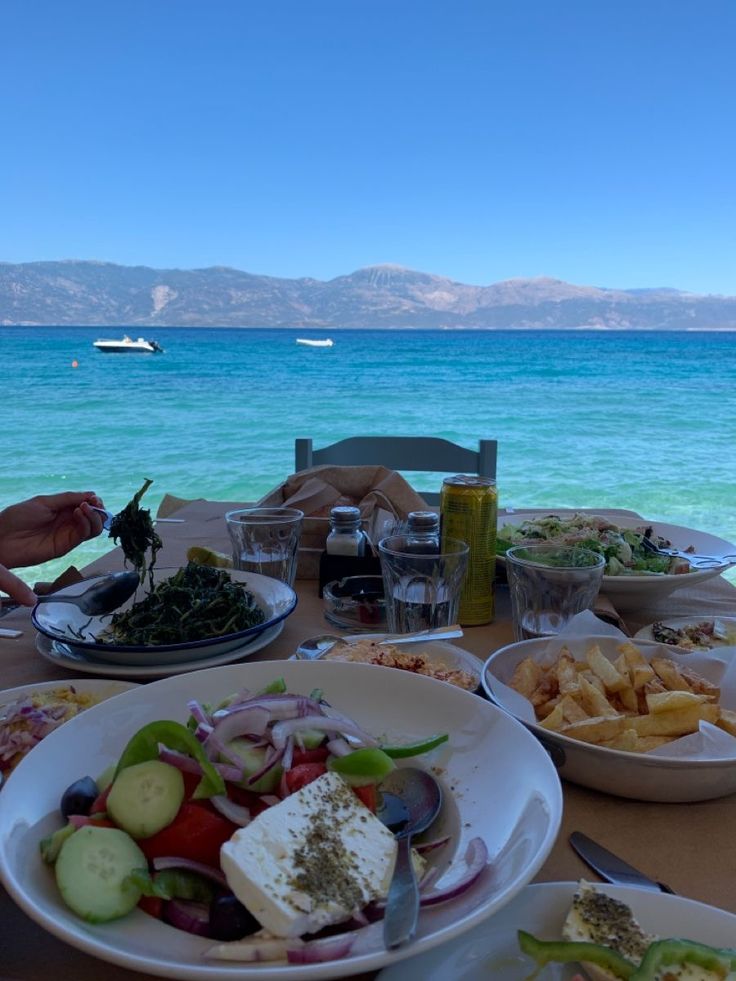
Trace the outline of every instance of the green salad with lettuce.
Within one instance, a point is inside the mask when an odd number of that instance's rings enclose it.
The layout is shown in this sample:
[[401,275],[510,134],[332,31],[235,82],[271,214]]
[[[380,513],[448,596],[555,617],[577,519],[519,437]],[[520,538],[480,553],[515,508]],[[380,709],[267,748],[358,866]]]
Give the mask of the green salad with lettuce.
[[654,532],[651,526],[644,525],[632,529],[619,527],[601,516],[579,513],[564,517],[553,513],[525,520],[519,524],[505,524],[498,530],[497,555],[504,555],[509,548],[518,545],[544,544],[575,545],[602,554],[606,560],[605,575],[614,576],[637,575],[672,575],[692,572],[692,568],[687,559],[675,556],[659,555],[651,551],[644,543],[645,539],[658,548],[671,548],[671,542]]

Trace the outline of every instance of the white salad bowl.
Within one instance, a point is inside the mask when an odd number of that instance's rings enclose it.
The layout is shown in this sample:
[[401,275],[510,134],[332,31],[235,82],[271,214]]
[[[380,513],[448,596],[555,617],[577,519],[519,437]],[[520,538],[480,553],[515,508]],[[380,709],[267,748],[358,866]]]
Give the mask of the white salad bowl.
[[[514,643],[498,649],[486,662],[482,679],[483,686],[489,698],[527,726],[547,748],[562,778],[609,794],[638,800],[669,803],[699,801],[721,797],[736,792],[736,738],[718,730],[720,751],[686,753],[677,747],[683,740],[674,741],[650,753],[627,752],[584,742],[542,727],[536,722],[533,704],[509,685],[517,665],[529,657],[543,665],[554,663],[564,645],[577,661],[585,660],[585,653],[592,644],[597,644],[605,657],[612,661],[618,657],[621,640],[610,636],[584,636],[559,638],[541,638]],[[720,702],[725,708],[736,709],[736,667],[730,674],[734,684],[724,685],[730,661],[711,651],[707,658],[653,642],[641,641],[635,645],[647,659],[661,657],[686,665],[716,684],[724,684]]]
[[[296,594],[290,586],[273,578],[254,573],[227,569],[230,579],[245,584],[265,614],[263,622],[247,629],[198,641],[161,645],[124,645],[105,642],[99,638],[111,619],[110,615],[91,618],[71,603],[48,601],[38,604],[32,612],[32,620],[36,629],[53,640],[65,644],[74,655],[114,664],[146,666],[208,659],[243,646],[290,615],[298,604]],[[79,595],[104,576],[95,576],[59,590],[59,595]],[[155,569],[154,580],[156,584],[171,577],[177,569]],[[145,597],[147,583],[119,609],[124,610]]]
[[[91,708],[52,734],[16,768],[3,792],[0,813],[0,878],[15,902],[42,927],[78,949],[106,961],[149,974],[198,981],[315,981],[371,971],[440,944],[473,927],[509,902],[538,871],[554,844],[561,820],[561,782],[545,750],[525,728],[496,706],[459,688],[416,675],[355,663],[284,661],[239,664],[172,677],[125,693],[103,706]],[[307,693],[319,687],[334,708],[377,736],[396,743],[416,741],[446,731],[450,740],[419,760],[437,774],[446,794],[441,814],[430,834],[450,835],[449,843],[427,857],[442,869],[437,888],[460,869],[470,840],[481,837],[489,850],[489,865],[468,889],[449,901],[421,911],[416,941],[395,951],[384,950],[379,929],[368,928],[372,939],[344,959],[314,964],[256,963],[210,960],[204,954],[213,941],[176,930],[136,909],[126,917],[100,925],[86,924],[67,908],[59,895],[52,870],[40,860],[39,840],[62,824],[57,808],[63,790],[82,775],[100,773],[118,757],[130,737],[145,724],[156,719],[187,720],[189,698],[212,703],[241,688],[260,689],[281,675],[290,691]]]
[[[687,573],[672,575],[662,574],[604,575],[601,590],[611,601],[618,610],[625,611],[647,607],[666,597],[676,590],[696,586],[708,579],[719,575],[735,563],[725,558],[712,567],[697,569]],[[655,533],[670,541],[673,548],[684,550],[692,547],[698,555],[717,557],[736,555],[736,545],[710,534],[667,523],[649,521],[643,518],[621,515],[601,516],[621,528],[632,529],[651,526]],[[584,509],[567,511],[560,509],[550,509],[549,511],[517,512],[499,518],[499,528],[508,525],[518,526],[525,521],[553,514],[568,518],[577,512],[591,516],[595,513]],[[529,544],[542,540],[529,539]]]

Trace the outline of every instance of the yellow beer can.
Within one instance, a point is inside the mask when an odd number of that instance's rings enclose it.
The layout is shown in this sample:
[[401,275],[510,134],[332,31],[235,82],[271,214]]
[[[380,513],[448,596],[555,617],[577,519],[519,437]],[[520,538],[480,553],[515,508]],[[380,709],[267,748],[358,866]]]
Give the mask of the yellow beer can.
[[458,618],[461,625],[468,626],[490,623],[494,618],[495,608],[494,579],[495,575],[497,517],[497,488],[494,480],[474,475],[458,475],[444,479],[441,492],[441,538],[455,538],[466,542],[469,546],[468,567],[462,591]]

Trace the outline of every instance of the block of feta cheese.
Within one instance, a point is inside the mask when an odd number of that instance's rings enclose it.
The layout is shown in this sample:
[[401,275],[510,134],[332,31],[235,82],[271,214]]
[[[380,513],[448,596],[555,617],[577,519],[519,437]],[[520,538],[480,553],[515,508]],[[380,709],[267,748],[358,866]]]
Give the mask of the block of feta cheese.
[[295,937],[315,932],[327,925],[344,921],[371,901],[387,896],[396,856],[396,842],[393,835],[358,798],[338,774],[328,772],[257,816],[250,824],[236,832],[221,848],[221,865],[231,890],[266,930],[276,937]]

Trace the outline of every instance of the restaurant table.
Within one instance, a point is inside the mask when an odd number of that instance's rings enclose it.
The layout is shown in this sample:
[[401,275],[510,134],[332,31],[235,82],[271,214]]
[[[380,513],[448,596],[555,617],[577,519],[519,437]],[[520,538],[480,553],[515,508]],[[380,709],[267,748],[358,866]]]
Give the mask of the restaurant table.
[[[736,795],[698,803],[678,804],[647,803],[615,797],[563,782],[564,808],[561,830],[553,849],[534,881],[564,881],[595,878],[567,843],[572,830],[585,832],[656,880],[665,882],[677,893],[736,913]],[[50,935],[19,910],[0,887],[0,980],[5,981],[47,981],[50,971],[81,981],[118,981],[149,976],[97,960]],[[194,543],[229,552],[224,512],[243,503],[197,500],[186,505],[174,513],[181,523],[159,524],[157,529],[164,542],[157,565],[178,567],[186,559],[187,548]],[[36,635],[27,609],[16,609],[2,618],[1,626],[23,632],[17,639],[0,639],[0,685],[3,689],[50,680],[71,682],[85,672],[66,671],[42,658],[36,649]],[[736,588],[720,576],[689,588],[682,588],[655,606],[622,615],[630,633],[662,617],[678,615],[736,615]],[[297,580],[298,607],[286,621],[283,632],[266,648],[250,656],[249,660],[276,660],[288,658],[303,638],[334,630],[325,620],[316,580]],[[483,660],[501,646],[513,640],[507,589],[499,586],[495,621],[487,626],[466,628],[462,639],[455,642]],[[122,552],[116,548],[84,569],[85,575],[122,569]],[[373,978],[375,974],[362,974],[361,979]],[[632,512],[603,511],[608,514]]]

